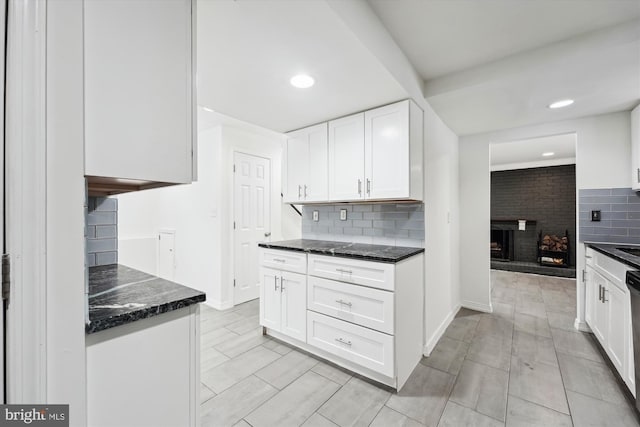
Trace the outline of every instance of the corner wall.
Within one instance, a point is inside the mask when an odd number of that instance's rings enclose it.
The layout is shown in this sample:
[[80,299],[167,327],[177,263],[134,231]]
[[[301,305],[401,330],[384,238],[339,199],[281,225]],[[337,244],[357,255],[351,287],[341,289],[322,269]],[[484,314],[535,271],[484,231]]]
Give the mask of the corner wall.
[[[554,122],[483,134],[460,137],[460,232],[464,240],[460,249],[461,277],[462,305],[491,309],[490,266],[489,242],[490,236],[490,144],[509,142],[522,139],[576,132],[577,136],[576,175],[576,189],[613,188],[630,186],[630,112],[620,112],[571,120]],[[584,322],[584,284],[578,281],[578,291],[577,322]],[[576,266],[578,271],[584,268],[584,245],[577,245]]]

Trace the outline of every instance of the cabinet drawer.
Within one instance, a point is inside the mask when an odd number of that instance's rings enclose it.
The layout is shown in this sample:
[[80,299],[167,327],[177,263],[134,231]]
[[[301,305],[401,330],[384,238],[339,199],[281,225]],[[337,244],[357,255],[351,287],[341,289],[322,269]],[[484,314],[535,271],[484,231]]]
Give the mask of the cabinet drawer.
[[311,345],[389,377],[394,377],[394,337],[343,321],[310,311],[307,311],[307,343]]
[[307,258],[306,253],[293,251],[267,249],[261,248],[260,253],[260,263],[262,266],[281,270],[304,274],[306,274],[307,268],[306,262]]
[[339,282],[310,276],[308,280],[308,301],[307,305],[308,309],[389,334],[394,334],[394,312],[393,308],[394,300],[392,292]]
[[309,275],[367,286],[392,291],[394,290],[394,264],[390,264],[349,259],[329,256],[313,255],[309,255]]
[[626,271],[632,268],[627,266],[627,265],[599,252],[594,251],[592,259],[597,269],[611,280],[613,283],[624,291],[626,291]]

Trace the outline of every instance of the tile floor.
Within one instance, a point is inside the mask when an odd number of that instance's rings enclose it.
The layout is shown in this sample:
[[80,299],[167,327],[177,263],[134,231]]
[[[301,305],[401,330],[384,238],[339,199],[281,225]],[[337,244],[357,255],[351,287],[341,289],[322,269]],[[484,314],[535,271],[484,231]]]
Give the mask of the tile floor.
[[492,274],[494,314],[484,314],[462,309],[447,330],[430,357],[422,360],[401,392],[396,394],[261,335],[261,329],[258,325],[258,300],[225,311],[218,311],[202,306],[201,405],[202,426],[375,426],[639,426],[636,416],[598,350],[591,336],[572,329],[575,316],[575,279],[565,279],[493,270]]

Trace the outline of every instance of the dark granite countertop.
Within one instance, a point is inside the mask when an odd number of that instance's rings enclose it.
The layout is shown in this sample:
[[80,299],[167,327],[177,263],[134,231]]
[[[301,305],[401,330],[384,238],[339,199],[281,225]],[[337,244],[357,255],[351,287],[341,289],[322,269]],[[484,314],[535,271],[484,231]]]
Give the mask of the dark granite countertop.
[[304,239],[298,239],[284,241],[259,243],[259,247],[289,250],[316,254],[359,259],[380,262],[391,263],[395,263],[420,253],[424,252],[424,248],[378,245]]
[[204,293],[145,273],[122,265],[115,264],[89,268],[89,321],[85,328],[87,334],[96,332],[175,310],[194,304],[205,301],[206,297]]
[[627,244],[614,244],[594,243],[590,243],[586,242],[587,245],[595,250],[611,257],[632,267],[640,269],[640,257],[625,252],[618,249],[619,248],[631,248],[640,249],[640,246],[636,246]]

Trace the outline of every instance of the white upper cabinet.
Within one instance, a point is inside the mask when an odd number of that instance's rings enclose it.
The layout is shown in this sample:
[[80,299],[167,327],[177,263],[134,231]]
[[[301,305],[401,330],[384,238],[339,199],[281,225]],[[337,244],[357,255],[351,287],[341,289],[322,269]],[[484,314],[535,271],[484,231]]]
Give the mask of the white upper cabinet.
[[637,106],[631,113],[631,132],[632,154],[632,189],[636,190],[640,190],[640,106]]
[[85,126],[85,175],[92,177],[113,178],[151,183],[191,183],[194,175],[195,107],[194,79],[195,63],[195,0],[129,0],[125,1],[105,0],[88,0],[84,2]]
[[284,201],[288,203],[298,203],[305,202],[326,201],[328,196],[327,131],[327,122],[318,125],[292,132],[287,134],[286,151],[286,161],[283,168],[284,174]]
[[408,100],[365,112],[365,199],[422,199],[422,111],[414,104]]
[[364,142],[365,130],[365,113],[361,113],[335,120],[329,122],[329,201],[351,201],[364,199],[364,192],[365,146]]

